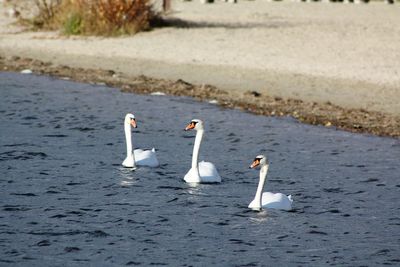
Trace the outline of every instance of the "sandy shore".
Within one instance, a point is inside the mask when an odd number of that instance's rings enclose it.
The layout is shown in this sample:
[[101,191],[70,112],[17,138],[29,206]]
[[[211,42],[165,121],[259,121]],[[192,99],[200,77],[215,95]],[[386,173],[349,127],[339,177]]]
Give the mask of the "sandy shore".
[[[233,96],[243,95],[245,91],[256,91],[271,98],[296,99],[308,104],[315,102],[323,106],[326,101],[341,109],[354,110],[359,109],[392,118],[392,122],[397,122],[400,115],[400,28],[395,26],[400,24],[400,6],[377,3],[361,5],[251,1],[241,1],[236,5],[219,2],[209,5],[202,5],[197,2],[174,1],[172,17],[179,20],[170,27],[158,29],[131,37],[112,38],[74,37],[68,38],[54,32],[23,32],[20,28],[9,25],[10,20],[1,15],[0,22],[0,55],[4,58],[15,56],[49,62],[54,66],[67,66],[74,68],[112,70],[132,78],[142,75],[159,79],[175,81],[181,79],[195,85],[210,84]],[[356,116],[352,122],[358,125]]]

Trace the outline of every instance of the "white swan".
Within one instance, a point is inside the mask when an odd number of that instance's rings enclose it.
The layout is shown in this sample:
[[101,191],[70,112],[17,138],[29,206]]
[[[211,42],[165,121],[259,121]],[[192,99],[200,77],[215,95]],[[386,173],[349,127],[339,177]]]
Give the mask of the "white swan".
[[287,196],[281,193],[274,193],[266,192],[262,193],[264,186],[269,166],[269,163],[265,155],[258,155],[250,166],[249,168],[254,168],[260,165],[260,177],[258,186],[254,200],[250,203],[248,207],[255,210],[261,210],[261,208],[266,208],[286,210],[291,210],[293,201],[291,195]]
[[126,141],[127,151],[127,155],[125,159],[122,164],[125,167],[136,168],[136,165],[143,166],[155,167],[160,166],[156,156],[155,149],[148,150],[136,149],[132,152],[133,147],[132,146],[131,127],[137,128],[136,120],[134,115],[130,113],[125,115],[124,126]]
[[204,130],[203,123],[201,120],[194,119],[189,123],[185,129],[185,131],[191,130],[193,129],[197,131],[194,146],[192,158],[192,167],[184,177],[184,180],[188,183],[217,183],[221,182],[221,178],[216,168],[213,163],[201,161],[203,162],[198,163],[198,159],[201,142],[204,134]]

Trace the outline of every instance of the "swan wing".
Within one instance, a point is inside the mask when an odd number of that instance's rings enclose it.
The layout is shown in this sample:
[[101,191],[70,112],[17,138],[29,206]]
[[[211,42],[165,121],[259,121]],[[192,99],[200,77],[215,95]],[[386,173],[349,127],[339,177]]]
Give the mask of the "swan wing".
[[278,193],[264,192],[262,196],[262,204],[263,208],[277,209],[284,210],[291,210],[293,201],[291,195],[287,196],[281,193]]
[[201,179],[201,182],[206,183],[217,183],[221,182],[221,178],[214,164],[210,162],[205,162],[203,161],[199,163],[199,171]]
[[136,164],[141,166],[156,167],[160,165],[156,156],[156,155],[154,147],[152,150],[148,150],[136,149],[135,148],[134,153]]

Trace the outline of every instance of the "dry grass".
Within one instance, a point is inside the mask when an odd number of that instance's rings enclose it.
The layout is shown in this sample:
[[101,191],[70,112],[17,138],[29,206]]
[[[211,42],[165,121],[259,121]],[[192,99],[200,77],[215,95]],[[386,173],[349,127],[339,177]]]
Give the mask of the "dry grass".
[[55,30],[61,29],[66,34],[99,35],[110,35],[133,34],[140,31],[149,30],[152,21],[158,19],[159,14],[153,10],[152,5],[150,0],[34,0],[39,11],[37,16],[33,19],[33,24],[36,28]]

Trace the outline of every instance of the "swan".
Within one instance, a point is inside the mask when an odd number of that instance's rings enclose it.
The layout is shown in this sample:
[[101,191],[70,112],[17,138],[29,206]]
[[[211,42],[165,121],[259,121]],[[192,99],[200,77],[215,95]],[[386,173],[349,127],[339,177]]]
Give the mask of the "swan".
[[254,168],[260,165],[260,177],[258,186],[254,200],[250,203],[248,207],[255,210],[261,210],[261,208],[267,208],[285,210],[291,210],[293,201],[291,195],[287,196],[281,193],[274,193],[266,192],[262,193],[264,186],[269,166],[268,159],[263,155],[258,155],[250,166],[249,168]]
[[154,167],[160,166],[156,156],[155,149],[153,148],[150,150],[135,149],[132,154],[132,148],[131,127],[137,128],[136,120],[134,115],[130,113],[125,115],[124,126],[125,134],[127,150],[127,155],[125,159],[122,164],[125,167],[136,168],[136,165]]
[[196,119],[194,119],[186,126],[185,131],[191,130],[193,129],[197,131],[194,146],[192,158],[192,166],[191,168],[184,177],[184,180],[188,183],[217,183],[221,182],[221,178],[216,168],[213,163],[201,161],[202,162],[198,163],[198,159],[201,142],[204,134],[204,130],[203,121]]

